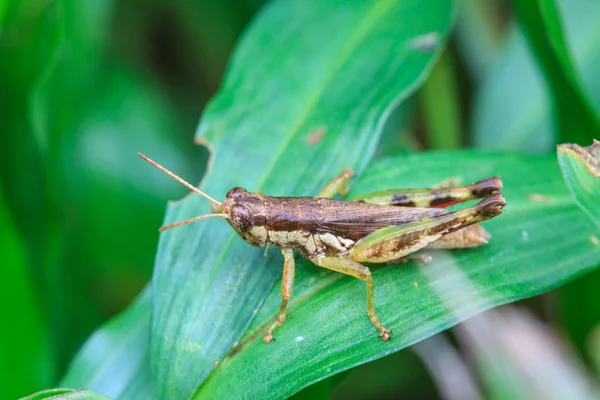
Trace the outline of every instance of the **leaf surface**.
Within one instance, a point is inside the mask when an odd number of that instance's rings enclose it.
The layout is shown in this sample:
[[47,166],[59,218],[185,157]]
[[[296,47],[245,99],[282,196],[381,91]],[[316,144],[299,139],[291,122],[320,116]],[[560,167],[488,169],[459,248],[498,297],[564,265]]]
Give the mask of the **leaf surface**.
[[573,66],[563,33],[562,22],[555,0],[537,2],[518,0],[513,0],[514,8],[523,28],[532,50],[536,57],[539,65],[547,80],[552,96],[557,130],[562,142],[570,140],[578,142],[591,139],[592,132],[597,132],[600,128],[600,120],[591,106],[580,85],[580,79]]
[[[491,307],[539,294],[593,268],[600,259],[600,246],[591,240],[595,227],[584,212],[580,210],[562,181],[557,161],[553,158],[462,151],[430,153],[383,159],[375,162],[358,179],[350,196],[397,187],[430,187],[452,177],[466,184],[497,174],[503,179],[507,205],[502,215],[483,224],[493,236],[487,245],[475,249],[433,253],[434,263],[426,265],[415,264],[372,267],[378,316],[392,329],[393,338],[388,342],[381,341],[366,315],[365,285],[360,280],[321,270],[300,258],[288,318],[283,327],[275,331],[277,342],[267,345],[262,342],[262,334],[277,313],[280,300],[279,287],[274,287],[247,333],[238,346],[223,360],[196,394],[197,399],[236,397],[283,398],[316,381],[363,363],[382,357],[431,336]],[[465,280],[473,289],[469,294],[461,289]]]
[[132,399],[147,399],[151,397],[151,386],[149,360],[149,345],[151,310],[151,290],[148,286],[137,298],[130,307],[101,327],[90,337],[75,357],[60,384],[63,387],[86,387],[113,398]]
[[[546,153],[552,151],[557,141],[558,134],[552,130],[552,117],[548,89],[535,59],[519,26],[514,25],[500,53],[483,77],[476,90],[472,127],[474,144],[479,147],[490,149]],[[558,0],[557,4],[562,21],[564,38],[570,53],[576,74],[580,77],[582,89],[596,113],[600,113],[600,75],[596,73],[600,65],[600,47],[596,45],[600,37],[600,24],[596,24],[600,16],[600,3],[586,0]],[[566,141],[586,143],[590,140],[577,141],[574,134]]]
[[23,398],[20,400],[90,400],[111,400],[107,397],[96,393],[90,390],[86,389],[79,390],[55,388],[57,389],[50,389],[38,392],[29,396]]
[[[269,195],[299,195],[314,194],[344,167],[350,166],[359,172],[365,167],[374,151],[384,123],[393,106],[409,95],[425,76],[444,41],[453,19],[452,1],[435,0],[418,2],[385,0],[373,2],[278,1],[267,6],[254,22],[237,48],[222,89],[205,111],[196,139],[209,145],[213,152],[209,172],[202,186],[212,196],[222,199],[229,188],[241,185],[252,191],[260,190]],[[243,334],[281,273],[281,256],[274,250],[266,257],[240,240],[223,220],[209,220],[165,232],[160,239],[153,280],[153,312],[151,342],[151,360],[155,398],[188,398]],[[171,205],[166,218],[167,223],[210,212],[208,202],[197,195]],[[423,46],[423,38],[428,38],[428,46]]]
[[563,144],[558,146],[557,154],[566,184],[580,206],[590,217],[600,229],[600,141],[594,140],[593,144],[587,147],[582,147],[576,144]]

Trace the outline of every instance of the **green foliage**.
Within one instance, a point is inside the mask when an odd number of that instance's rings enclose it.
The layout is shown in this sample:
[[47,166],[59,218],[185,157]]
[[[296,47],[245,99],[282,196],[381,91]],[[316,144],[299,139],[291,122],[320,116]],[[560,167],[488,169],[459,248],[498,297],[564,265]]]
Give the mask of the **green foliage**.
[[20,387],[44,387],[51,384],[53,367],[51,360],[50,347],[46,336],[47,328],[42,320],[38,300],[31,283],[31,277],[26,267],[25,247],[22,239],[15,228],[15,224],[7,206],[6,201],[0,186],[0,225],[2,229],[0,233],[0,242],[4,244],[5,248],[0,257],[0,263],[3,267],[3,278],[0,284],[0,302],[6,306],[2,308],[2,318],[9,326],[18,320],[18,329],[0,329],[0,343],[7,344],[0,353],[0,366],[11,366],[10,372],[13,380],[19,383],[18,385],[0,385],[0,398],[15,398],[24,393],[19,392]]
[[568,187],[574,197],[583,210],[587,213],[595,224],[600,228],[600,209],[598,206],[600,203],[600,142],[595,140],[593,144],[587,147],[582,147],[578,145],[564,144],[558,146],[558,157],[563,174]]
[[134,399],[146,399],[151,397],[149,354],[150,339],[149,335],[151,314],[151,291],[146,288],[128,309],[110,321],[92,335],[72,362],[60,385],[64,387],[83,387],[96,388],[104,394],[113,398]]
[[580,142],[592,139],[595,132],[600,131],[600,121],[584,96],[579,80],[571,61],[564,39],[562,25],[556,5],[554,0],[543,1],[513,0],[515,10],[520,20],[533,51],[548,81],[551,90],[560,141],[574,140]]
[[[472,142],[479,147],[491,149],[544,153],[551,152],[558,141],[558,134],[552,126],[556,121],[549,101],[551,96],[533,52],[529,49],[521,26],[514,24],[494,60],[486,71],[479,85],[475,88],[477,100],[474,104]],[[600,76],[595,72],[600,62],[600,48],[596,45],[600,32],[600,26],[596,23],[600,15],[600,2],[561,0],[558,2],[564,34],[564,39],[568,44],[568,51],[585,95],[596,113],[600,112]],[[574,136],[577,131],[573,130],[561,141],[578,142]],[[592,141],[589,137],[580,142],[584,144]],[[592,131],[587,131],[586,135],[594,136]],[[575,117],[577,113],[568,116]]]
[[[509,4],[468,0],[460,10],[447,0],[338,2],[275,0],[263,6],[261,1],[229,0],[224,2],[108,1],[23,0],[0,4],[0,111],[3,121],[0,209],[3,312],[8,328],[1,332],[0,397],[13,398],[36,392],[27,398],[267,398],[331,398],[337,398],[414,397],[430,394],[434,383],[442,397],[450,398],[443,371],[461,371],[470,388],[495,398],[522,397],[572,398],[595,395],[592,375],[572,357],[553,357],[571,347],[597,365],[600,312],[595,305],[600,279],[598,144],[583,148],[599,135],[600,86],[599,5],[588,0],[514,1]],[[207,220],[166,232],[158,238],[157,231],[167,198],[180,198],[188,191],[134,156],[140,150],[196,185],[205,170],[202,188],[218,200],[234,185],[272,195],[313,195],[346,165],[358,171],[349,197],[390,188],[433,186],[452,179],[467,183],[497,174],[504,181],[505,214],[484,224],[492,236],[489,244],[475,249],[434,253],[431,265],[410,261],[404,266],[372,265],[378,314],[392,330],[392,341],[381,342],[366,315],[364,282],[317,268],[300,257],[288,319],[269,346],[260,339],[280,307],[281,252],[251,248],[221,220]],[[209,202],[195,194],[168,205],[165,224],[209,212]],[[520,316],[512,309],[474,316],[499,305],[538,295],[562,285],[552,302],[527,301],[537,316]],[[551,338],[537,320],[542,315],[557,323],[569,344]],[[451,333],[459,343],[423,340],[458,324]],[[207,147],[192,146],[192,132],[204,101],[212,97],[197,127],[196,142]],[[472,354],[475,368],[458,367],[465,352]],[[421,149],[455,149],[468,145],[481,148],[417,153]],[[405,348],[419,342],[418,357]],[[54,389],[38,392],[52,386],[95,390]],[[507,25],[503,15],[516,15]]]
[[109,398],[105,396],[98,394],[86,389],[81,390],[67,389],[49,389],[31,395],[26,397],[22,398],[22,400],[41,400],[45,399],[60,400],[109,400]]
[[[433,255],[434,261],[431,265],[410,264],[402,268],[375,266],[373,276],[376,287],[376,301],[378,313],[392,331],[393,337],[389,343],[377,340],[376,333],[365,314],[365,290],[363,282],[334,273],[324,273],[303,260],[298,269],[290,314],[283,327],[277,331],[277,343],[267,347],[262,341],[262,333],[279,308],[279,288],[273,288],[241,342],[219,365],[194,398],[216,398],[248,396],[283,398],[308,384],[351,367],[380,357],[419,341],[494,306],[538,294],[594,267],[600,257],[600,248],[589,240],[596,228],[577,206],[562,181],[556,161],[550,157],[519,157],[512,155],[469,152],[435,153],[383,159],[373,163],[357,181],[350,195],[392,187],[400,182],[408,188],[418,185],[433,186],[449,176],[466,183],[497,172],[504,180],[507,205],[505,214],[485,224],[494,238],[483,248]],[[462,281],[471,281],[475,294],[462,290]],[[533,176],[526,174],[531,167],[542,172]],[[544,196],[544,201],[529,198],[532,193]]]
[[[422,79],[434,55],[414,48],[414,39],[435,31],[439,50],[451,23],[451,8],[447,2],[435,0],[418,4],[392,1],[348,5],[342,14],[335,4],[315,2],[309,8],[306,3],[277,2],[264,10],[240,43],[221,91],[206,110],[199,128],[198,138],[209,143],[215,155],[202,189],[221,198],[228,189],[241,183],[250,190],[273,194],[300,195],[314,193],[346,165],[361,171],[374,150],[386,113],[394,102],[406,97]],[[190,396],[244,333],[280,274],[281,259],[275,250],[266,257],[239,239],[223,221],[213,220],[169,232],[161,236],[153,281],[154,298],[151,361],[155,379],[154,396],[160,398],[178,398]],[[168,208],[167,223],[210,211],[204,198],[193,196]],[[436,11],[416,23],[397,26],[397,20],[419,11],[422,6]],[[264,46],[278,54],[277,64],[263,57]],[[319,143],[310,143],[309,136],[318,129],[325,131]],[[311,24],[313,14],[321,15],[329,24]],[[293,23],[286,23],[291,8],[295,17]],[[321,38],[329,32],[329,40],[323,44]],[[256,132],[266,130],[270,133],[257,137]],[[374,86],[371,76],[381,76]],[[242,151],[251,142],[253,151]],[[295,37],[293,43],[281,38]]]

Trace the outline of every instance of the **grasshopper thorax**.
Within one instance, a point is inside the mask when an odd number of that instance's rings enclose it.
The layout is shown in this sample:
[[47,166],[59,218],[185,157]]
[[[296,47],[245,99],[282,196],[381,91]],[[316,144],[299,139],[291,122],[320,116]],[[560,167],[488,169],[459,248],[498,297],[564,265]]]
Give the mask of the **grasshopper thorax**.
[[266,244],[265,209],[264,195],[249,192],[240,187],[234,187],[228,191],[225,200],[223,200],[221,208],[222,212],[228,215],[227,221],[242,238],[250,244],[254,246],[261,247]]

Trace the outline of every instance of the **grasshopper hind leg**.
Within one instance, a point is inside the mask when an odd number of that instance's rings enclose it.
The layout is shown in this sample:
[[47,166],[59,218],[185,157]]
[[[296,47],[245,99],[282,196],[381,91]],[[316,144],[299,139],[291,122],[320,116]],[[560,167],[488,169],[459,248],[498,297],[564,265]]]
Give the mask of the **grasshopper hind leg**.
[[418,260],[426,264],[431,262],[434,258],[425,250],[432,249],[460,249],[473,248],[487,243],[491,236],[484,228],[477,224],[473,224],[447,234],[432,242],[419,251],[397,259],[385,262],[388,264],[400,264],[407,263],[409,259],[413,259]]
[[502,181],[496,177],[492,177],[467,186],[432,189],[410,189],[390,190],[373,193],[357,197],[353,201],[382,205],[388,205],[410,207],[429,207],[440,208],[475,199],[488,197],[497,193],[502,189]]
[[413,253],[431,244],[445,236],[461,230],[465,232],[472,230],[471,225],[484,221],[500,214],[506,202],[502,195],[496,194],[484,199],[474,206],[465,209],[399,225],[394,225],[380,229],[364,237],[358,241],[350,253],[350,259],[359,262],[383,263],[401,258]]

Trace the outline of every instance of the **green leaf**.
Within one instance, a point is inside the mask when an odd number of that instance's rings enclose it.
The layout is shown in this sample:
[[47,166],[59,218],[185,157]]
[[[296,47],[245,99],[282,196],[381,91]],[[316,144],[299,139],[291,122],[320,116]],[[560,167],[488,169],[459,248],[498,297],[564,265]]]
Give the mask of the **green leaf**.
[[[360,176],[350,196],[396,187],[430,187],[452,177],[466,183],[497,174],[503,179],[507,204],[504,214],[484,224],[492,236],[489,244],[475,249],[434,254],[434,263],[427,265],[373,266],[377,313],[392,331],[394,337],[388,342],[381,341],[366,315],[365,287],[362,281],[321,270],[299,258],[293,298],[290,303],[288,318],[283,327],[276,331],[277,341],[266,346],[261,340],[263,332],[277,313],[280,301],[279,288],[274,287],[242,340],[220,363],[196,394],[197,399],[253,397],[283,398],[312,383],[339,372],[397,351],[458,323],[491,307],[539,294],[589,270],[600,262],[600,247],[589,239],[596,228],[578,207],[562,181],[557,161],[553,158],[462,151],[431,153],[383,159],[374,163]],[[459,290],[458,282],[469,281],[476,295]]]
[[600,120],[591,107],[580,86],[579,77],[574,68],[563,36],[562,23],[554,0],[541,1],[519,0],[512,0],[517,15],[525,32],[526,36],[550,87],[556,116],[559,136],[562,142],[571,140],[581,142],[590,140],[595,132],[600,131]]
[[558,157],[564,178],[568,187],[580,206],[590,217],[600,229],[600,142],[595,139],[592,145],[584,148],[576,144],[563,144],[558,146],[557,151]]
[[6,13],[8,9],[9,2],[7,1],[2,1],[4,2],[0,2],[0,28],[1,30],[4,24],[4,18]]
[[[181,173],[192,172],[201,177],[203,161],[190,155],[207,151],[190,145],[190,137],[197,122],[198,106],[188,112],[178,92],[177,101],[167,97],[152,78],[154,67],[117,57],[113,40],[135,46],[136,37],[147,37],[140,29],[154,29],[148,21],[155,14],[136,11],[136,24],[129,24],[136,33],[124,34],[114,25],[123,24],[122,11],[112,0],[102,1],[11,1],[4,29],[0,34],[0,114],[6,134],[0,150],[0,176],[15,225],[23,237],[26,255],[34,283],[43,300],[42,311],[49,328],[44,336],[51,340],[54,371],[62,371],[86,338],[104,321],[128,305],[151,276],[158,234],[156,228],[164,216],[165,201],[186,193],[186,189],[172,180],[151,181],[152,171],[135,157],[137,151],[160,153],[163,159],[175,160],[171,165]],[[48,387],[49,382],[19,394]],[[120,37],[129,37],[133,41],[123,41]]]
[[[270,4],[251,25],[236,51],[222,90],[207,109],[198,132],[198,140],[209,143],[214,155],[203,187],[211,196],[222,197],[230,187],[240,185],[274,195],[313,194],[344,167],[351,166],[361,172],[374,150],[382,127],[392,107],[410,94],[425,77],[449,30],[453,15],[452,1],[436,0],[418,2],[394,1],[336,3],[316,1],[278,1]],[[160,240],[153,281],[153,311],[151,345],[151,361],[154,384],[153,393],[155,398],[185,398],[191,395],[245,331],[281,272],[281,256],[274,250],[266,257],[239,239],[222,220],[209,220],[163,233]],[[207,201],[195,195],[169,207],[166,221],[170,222],[209,212]],[[426,48],[419,45],[424,37],[433,39]]]
[[535,61],[527,48],[526,40],[517,26],[509,34],[502,52],[496,58],[495,62],[488,68],[476,89],[472,126],[473,145],[480,148],[500,150],[525,151],[532,153],[547,153],[552,149],[555,142],[555,134],[552,128],[550,110],[546,85],[536,68]]
[[151,397],[151,386],[149,360],[149,345],[151,310],[151,291],[148,286],[128,309],[110,321],[92,335],[84,345],[72,362],[60,385],[64,387],[86,387],[114,398],[131,399],[147,399]]
[[0,398],[12,399],[29,392],[45,387],[51,383],[54,372],[52,355],[47,326],[44,323],[43,315],[38,298],[35,292],[35,287],[25,250],[25,246],[7,206],[2,185],[0,186],[0,263],[2,267],[2,278],[0,282],[0,302],[3,306],[0,317],[4,323],[0,333],[0,342],[2,346],[0,353],[0,376],[3,382],[0,386]]
[[20,400],[42,400],[46,399],[51,400],[110,400],[110,398],[93,392],[93,391],[86,389],[79,390],[71,389],[62,389],[59,388],[55,389],[50,389],[39,392],[23,398]]
[[[494,63],[488,68],[476,89],[472,129],[473,143],[479,147],[491,149],[547,153],[553,150],[558,135],[553,131],[551,123],[552,117],[548,89],[518,24],[510,32],[500,54],[498,54]],[[600,26],[597,22],[600,17],[600,2],[591,2],[587,0],[559,0],[559,4],[564,28],[565,39],[572,54],[572,59],[584,90],[596,113],[600,113],[600,75],[596,72],[600,66],[600,47],[596,45],[600,39]],[[587,139],[579,143],[587,143],[591,139]],[[573,137],[566,141],[576,141]]]
[[[430,336],[490,307],[540,293],[588,270],[600,260],[600,246],[589,240],[595,229],[564,186],[557,163],[552,158],[469,152],[431,153],[384,159],[369,167],[352,190],[351,196],[392,187],[432,186],[448,178],[457,178],[466,183],[498,173],[503,178],[508,205],[503,215],[485,224],[493,237],[486,247],[437,255],[444,263],[422,266],[374,266],[378,313],[392,327],[394,336],[389,343],[381,342],[365,315],[364,284],[351,278],[323,271],[300,258],[289,318],[277,332],[277,341],[266,346],[261,339],[265,326],[276,314],[280,302],[279,287],[275,286],[240,345],[219,364],[205,385],[200,387],[196,397],[268,395],[273,398],[285,397],[314,381],[385,355]],[[105,391],[117,377],[144,367],[146,363],[129,363],[124,360],[138,359],[147,348],[143,333],[147,332],[150,310],[148,294],[144,294],[136,305],[123,316],[121,331],[100,347],[87,344],[82,351],[90,367],[104,370],[98,373],[85,371],[78,376],[103,375],[104,380],[86,381],[65,379],[61,385],[86,386],[100,392],[123,398],[139,398]],[[466,278],[470,278],[479,295],[475,300],[456,289],[456,283]],[[102,344],[103,331],[90,340]],[[80,355],[71,369],[83,368]],[[144,380],[130,386],[149,385],[149,375]],[[280,268],[281,257],[277,255],[276,267]]]
[[450,52],[446,51],[442,56],[431,73],[429,78],[424,84],[420,92],[420,102],[424,115],[424,121],[427,131],[426,135],[429,149],[455,149],[461,147],[461,140],[460,99],[456,73],[453,58]]

